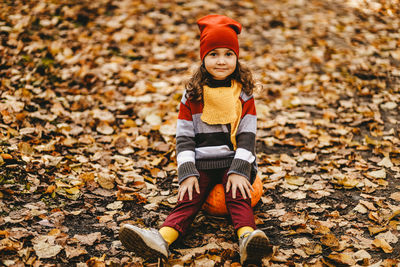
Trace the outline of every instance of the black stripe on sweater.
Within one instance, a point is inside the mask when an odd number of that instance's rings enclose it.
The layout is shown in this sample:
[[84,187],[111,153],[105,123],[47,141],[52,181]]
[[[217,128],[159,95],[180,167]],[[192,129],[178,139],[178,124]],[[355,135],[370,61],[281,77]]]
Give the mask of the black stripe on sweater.
[[242,132],[244,133],[240,133],[237,137],[237,146],[241,148],[243,148],[251,152],[252,152],[253,155],[255,155],[255,142],[256,136],[254,133],[248,132]]
[[227,133],[217,132],[215,133],[199,133],[195,135],[195,139],[197,146],[197,147],[218,146],[224,145],[228,145],[231,150],[233,150],[233,146],[230,140],[230,133]]

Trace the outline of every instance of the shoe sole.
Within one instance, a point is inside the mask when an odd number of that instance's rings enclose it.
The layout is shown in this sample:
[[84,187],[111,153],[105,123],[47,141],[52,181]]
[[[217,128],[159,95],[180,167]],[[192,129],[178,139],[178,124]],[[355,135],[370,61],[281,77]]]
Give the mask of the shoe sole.
[[128,250],[134,252],[138,256],[147,259],[154,259],[159,258],[168,259],[163,253],[153,247],[157,247],[158,246],[150,241],[152,240],[147,240],[143,237],[141,233],[134,230],[124,225],[120,229],[119,238],[124,247]]
[[260,233],[260,235],[256,235],[252,237],[252,239],[248,241],[248,243],[246,247],[246,258],[244,261],[245,264],[254,263],[259,264],[263,258],[272,255],[273,251],[273,247],[271,246],[269,241],[267,237],[264,235]]

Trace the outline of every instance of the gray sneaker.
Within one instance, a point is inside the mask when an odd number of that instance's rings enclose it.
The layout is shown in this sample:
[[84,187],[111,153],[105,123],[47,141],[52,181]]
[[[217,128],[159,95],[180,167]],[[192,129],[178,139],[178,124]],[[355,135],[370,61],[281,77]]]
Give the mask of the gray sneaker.
[[[241,264],[248,263],[259,264],[264,257],[272,256],[273,252],[273,247],[270,243],[268,238],[264,232],[260,230],[254,230],[253,232],[249,232],[245,233],[240,237],[239,242],[239,252],[240,256]],[[244,235],[249,234],[246,236]]]
[[125,248],[130,251],[134,252],[136,256],[141,257],[145,259],[149,259],[162,258],[167,260],[170,254],[167,243],[156,229],[142,229],[133,225],[128,224],[124,224],[120,229],[119,234],[119,238]]

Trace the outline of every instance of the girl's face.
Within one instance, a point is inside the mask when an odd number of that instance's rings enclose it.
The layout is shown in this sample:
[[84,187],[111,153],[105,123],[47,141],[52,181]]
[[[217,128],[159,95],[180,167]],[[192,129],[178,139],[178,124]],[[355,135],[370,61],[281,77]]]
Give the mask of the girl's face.
[[231,49],[225,48],[216,48],[208,53],[204,58],[204,64],[206,69],[212,76],[216,80],[223,80],[233,73],[235,71],[237,62],[237,57],[235,53]]

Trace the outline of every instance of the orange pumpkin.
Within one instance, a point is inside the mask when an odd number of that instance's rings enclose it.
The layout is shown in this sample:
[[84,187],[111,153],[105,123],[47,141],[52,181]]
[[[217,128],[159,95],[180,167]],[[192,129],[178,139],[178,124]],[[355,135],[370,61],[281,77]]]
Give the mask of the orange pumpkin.
[[[228,214],[228,213],[225,201],[225,190],[222,184],[217,184],[211,191],[206,200],[203,206],[203,210],[209,214],[217,216],[223,216]],[[253,207],[257,204],[260,199],[263,192],[263,185],[261,180],[258,175],[252,185],[254,190],[251,193],[252,198],[251,199],[251,206]]]

